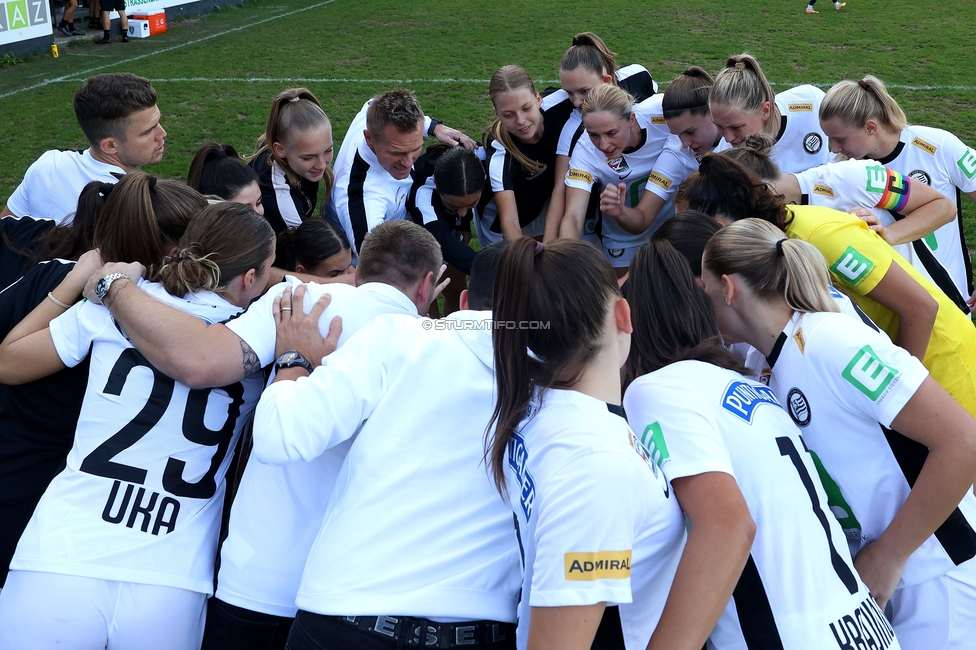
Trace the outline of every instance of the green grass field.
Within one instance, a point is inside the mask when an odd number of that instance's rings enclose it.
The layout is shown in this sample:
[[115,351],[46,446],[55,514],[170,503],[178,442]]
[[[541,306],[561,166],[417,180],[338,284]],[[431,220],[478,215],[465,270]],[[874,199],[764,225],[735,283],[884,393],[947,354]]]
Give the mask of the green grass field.
[[[131,71],[154,81],[168,135],[166,159],[153,170],[162,177],[184,177],[194,151],[209,138],[230,143],[249,154],[263,128],[271,98],[285,87],[306,86],[318,96],[333,121],[337,147],[354,113],[372,95],[398,85],[415,91],[426,112],[477,137],[492,117],[486,81],[501,64],[520,63],[540,82],[556,79],[558,60],[577,31],[592,30],[603,36],[622,63],[641,62],[661,82],[671,79],[690,63],[717,71],[728,55],[745,51],[755,54],[777,90],[801,83],[829,84],[871,72],[887,82],[912,122],[948,129],[970,144],[976,144],[975,4],[970,0],[923,3],[900,0],[850,0],[843,11],[835,12],[829,0],[818,2],[819,16],[804,15],[805,0],[777,0],[770,2],[658,0],[654,2],[499,0],[490,4],[465,0],[442,0],[436,3],[413,0],[253,0],[237,7],[170,24],[168,34],[126,44],[73,46],[56,59],[47,54],[0,70],[0,200],[5,200],[35,157],[50,147],[87,147],[71,109],[73,93],[84,78],[101,71]],[[976,206],[964,198],[968,242],[976,244]]]

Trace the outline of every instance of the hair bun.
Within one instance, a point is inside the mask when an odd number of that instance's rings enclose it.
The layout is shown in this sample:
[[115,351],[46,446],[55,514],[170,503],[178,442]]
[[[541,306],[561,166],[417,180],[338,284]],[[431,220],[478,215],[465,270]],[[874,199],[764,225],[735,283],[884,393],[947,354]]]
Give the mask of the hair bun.
[[772,149],[776,142],[774,137],[768,134],[759,132],[748,135],[745,141],[745,147],[759,154],[767,156],[770,155]]

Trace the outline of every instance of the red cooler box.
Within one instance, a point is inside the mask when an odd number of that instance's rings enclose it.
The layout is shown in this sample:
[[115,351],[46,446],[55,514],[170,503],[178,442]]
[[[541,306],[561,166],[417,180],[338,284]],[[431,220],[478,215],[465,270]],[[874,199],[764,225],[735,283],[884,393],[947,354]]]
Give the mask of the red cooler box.
[[148,21],[150,35],[156,35],[166,33],[166,17],[164,9],[150,13],[137,13],[131,16],[132,19],[137,20]]

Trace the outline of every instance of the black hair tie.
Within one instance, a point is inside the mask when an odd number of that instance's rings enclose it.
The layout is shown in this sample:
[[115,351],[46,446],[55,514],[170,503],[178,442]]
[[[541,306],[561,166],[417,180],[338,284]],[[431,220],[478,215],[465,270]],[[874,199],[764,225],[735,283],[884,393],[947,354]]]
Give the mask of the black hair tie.
[[783,248],[783,243],[788,240],[786,238],[776,241],[776,247],[777,255],[784,256],[785,254]]
[[115,186],[115,183],[101,183],[99,187],[99,194],[104,198],[108,198]]
[[591,44],[592,43],[586,41],[583,39],[576,37],[574,37],[572,41],[572,45],[575,46],[590,46]]
[[219,149],[210,152],[205,158],[205,162],[210,162],[224,158],[228,157],[227,152],[221,149]]
[[150,191],[156,187],[157,183],[157,178],[154,176],[150,176],[149,187]]

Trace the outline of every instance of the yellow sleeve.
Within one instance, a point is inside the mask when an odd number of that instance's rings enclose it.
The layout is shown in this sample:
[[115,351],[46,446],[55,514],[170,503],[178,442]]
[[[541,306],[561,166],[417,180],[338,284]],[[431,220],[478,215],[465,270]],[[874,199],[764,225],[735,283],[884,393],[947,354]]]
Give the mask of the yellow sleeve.
[[810,206],[790,206],[794,218],[787,230],[790,236],[804,240],[815,246],[825,258],[832,276],[845,288],[859,295],[867,295],[881,282],[894,260],[895,251],[876,233],[871,230],[866,223],[854,215],[826,208]]

